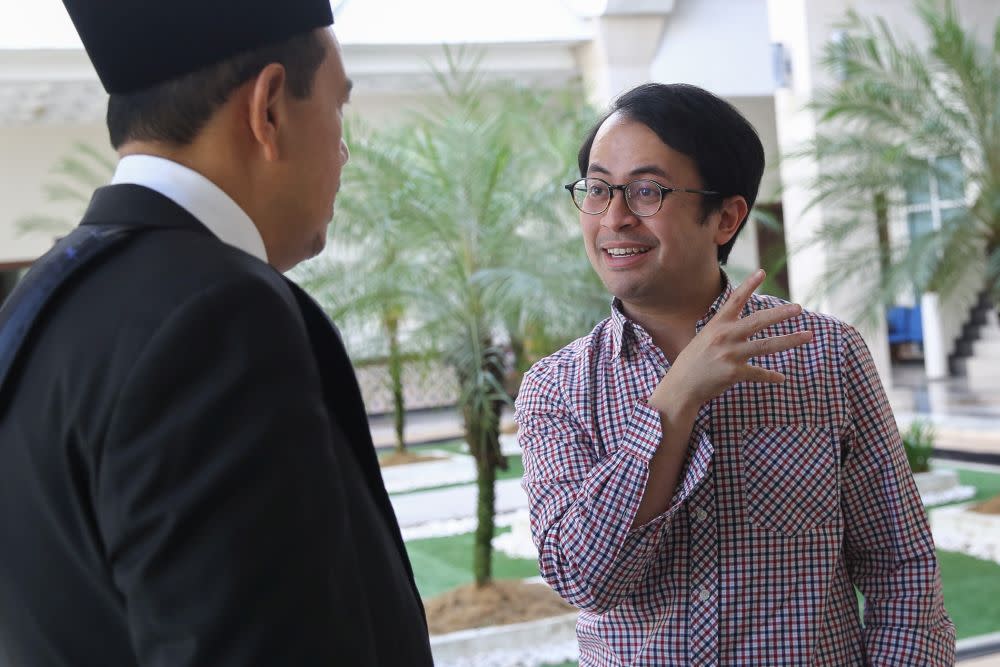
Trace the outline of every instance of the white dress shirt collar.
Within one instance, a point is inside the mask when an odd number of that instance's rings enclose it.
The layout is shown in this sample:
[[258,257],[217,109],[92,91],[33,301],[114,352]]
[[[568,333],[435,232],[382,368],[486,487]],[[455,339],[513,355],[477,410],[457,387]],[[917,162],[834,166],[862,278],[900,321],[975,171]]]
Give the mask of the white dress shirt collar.
[[149,188],[167,197],[186,210],[222,241],[267,262],[266,250],[261,235],[251,219],[232,198],[211,181],[199,173],[180,164],[164,158],[147,155],[130,155],[120,159],[111,184],[134,184]]

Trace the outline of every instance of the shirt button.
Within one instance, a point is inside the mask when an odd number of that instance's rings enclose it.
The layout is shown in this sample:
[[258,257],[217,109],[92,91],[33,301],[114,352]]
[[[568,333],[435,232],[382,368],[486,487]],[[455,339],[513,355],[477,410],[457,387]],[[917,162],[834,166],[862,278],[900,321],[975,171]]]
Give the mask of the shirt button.
[[699,600],[703,602],[708,601],[711,596],[710,592],[707,588],[701,587],[698,591],[697,595]]
[[695,512],[695,517],[696,521],[700,522],[706,520],[708,515],[706,511],[702,508],[697,508]]

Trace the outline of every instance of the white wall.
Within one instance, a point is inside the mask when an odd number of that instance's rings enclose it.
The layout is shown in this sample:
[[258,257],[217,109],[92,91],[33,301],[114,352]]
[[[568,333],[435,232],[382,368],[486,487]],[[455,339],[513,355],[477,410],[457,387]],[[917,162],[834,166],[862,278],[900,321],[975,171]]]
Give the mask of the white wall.
[[764,149],[765,159],[765,170],[759,190],[758,201],[763,202],[773,202],[780,201],[780,174],[777,167],[777,159],[780,154],[775,116],[775,104],[773,95],[769,94],[765,96],[753,97],[727,97],[728,101],[741,112],[755,128],[759,136]]
[[661,45],[650,68],[652,78],[658,81],[688,83],[700,86],[724,97],[770,96],[774,89],[771,62],[771,51],[766,0],[678,0],[668,18]]
[[16,221],[24,216],[38,214],[60,216],[75,224],[82,212],[80,205],[50,202],[43,191],[44,182],[53,180],[52,169],[62,157],[69,153],[75,142],[82,141],[106,151],[109,158],[115,159],[110,147],[105,127],[100,124],[82,126],[57,126],[35,125],[16,127],[0,127],[0,144],[5,148],[0,155],[0,201],[2,205],[0,216],[0,263],[33,260],[49,248],[53,240],[48,234],[20,235],[16,229]]
[[[834,315],[858,327],[870,349],[884,384],[891,386],[888,344],[884,323],[880,320],[873,323],[862,323],[857,320],[858,309],[855,297],[861,287],[852,283],[828,286],[821,277],[835,259],[830,249],[817,246],[802,247],[805,242],[813,237],[824,221],[824,206],[805,207],[813,193],[806,185],[816,177],[822,167],[812,157],[793,161],[783,160],[779,167],[783,189],[782,198],[785,222],[786,244],[792,253],[788,264],[791,298],[805,306]],[[775,96],[777,142],[782,155],[797,150],[816,135],[816,117],[806,106],[819,89],[833,84],[832,79],[819,64],[823,48],[832,33],[834,24],[844,16],[849,3],[845,0],[768,0],[771,40],[783,44],[791,61],[791,77],[787,86],[777,90]],[[871,234],[847,240],[851,244],[877,244],[873,225]]]

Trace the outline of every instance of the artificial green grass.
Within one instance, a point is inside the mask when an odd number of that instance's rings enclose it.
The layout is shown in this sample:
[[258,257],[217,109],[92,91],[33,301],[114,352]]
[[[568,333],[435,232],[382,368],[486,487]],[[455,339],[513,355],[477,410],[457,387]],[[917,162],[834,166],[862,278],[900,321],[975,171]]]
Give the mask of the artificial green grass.
[[[938,550],[946,608],[955,625],[959,639],[1000,631],[1000,614],[996,602],[1000,597],[1000,565],[954,552]],[[472,553],[473,535],[469,533],[457,536],[409,541],[407,545],[421,596],[430,597],[472,581]],[[537,562],[533,559],[514,559],[494,550],[494,577],[498,579],[537,577]],[[978,502],[1000,494],[1000,474],[957,468],[961,484],[976,486],[977,493],[973,500]],[[510,477],[520,477],[523,471],[519,457],[509,457],[511,469],[508,473]],[[577,663],[569,662],[550,667],[571,667]],[[508,532],[509,528],[498,528],[497,534]]]
[[1000,631],[1000,607],[997,603],[1000,598],[1000,565],[992,562],[971,557],[960,553],[937,550],[938,558],[941,570],[946,609],[954,622],[959,639]]
[[[429,598],[473,581],[472,569],[473,551],[473,533],[464,533],[456,536],[411,540],[406,543],[418,590],[423,598]],[[493,555],[493,579],[522,579],[538,576],[538,568],[536,559],[516,559],[494,550]],[[508,527],[496,529],[495,534],[510,532]]]
[[467,454],[467,446],[465,442],[461,440],[451,440],[446,442],[423,444],[409,447],[410,451],[431,450],[441,450],[459,454]]
[[[511,479],[520,479],[523,475],[523,463],[521,457],[517,455],[507,455],[508,466],[507,470],[497,470],[497,481]],[[460,482],[450,484],[422,487],[394,493],[393,495],[404,495],[414,493],[452,488],[469,485],[471,482]],[[467,455],[464,444],[460,441],[454,441],[441,445],[436,445],[432,448],[459,454]]]
[[972,499],[961,502],[980,502],[991,498],[1000,494],[1000,474],[987,472],[978,470],[970,470],[948,465],[944,463],[938,463],[935,467],[954,469],[958,472],[959,480],[962,485],[970,485],[976,488],[976,494]]

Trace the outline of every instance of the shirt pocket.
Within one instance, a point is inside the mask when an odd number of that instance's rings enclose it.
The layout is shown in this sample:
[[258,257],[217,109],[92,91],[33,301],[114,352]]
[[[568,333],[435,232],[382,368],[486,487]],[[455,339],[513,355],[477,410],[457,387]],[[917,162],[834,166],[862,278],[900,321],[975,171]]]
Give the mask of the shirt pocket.
[[742,452],[744,485],[747,513],[750,523],[757,527],[785,535],[797,535],[830,523],[836,516],[839,503],[839,488],[835,439],[831,428],[811,426],[783,425],[754,428],[744,432]]

